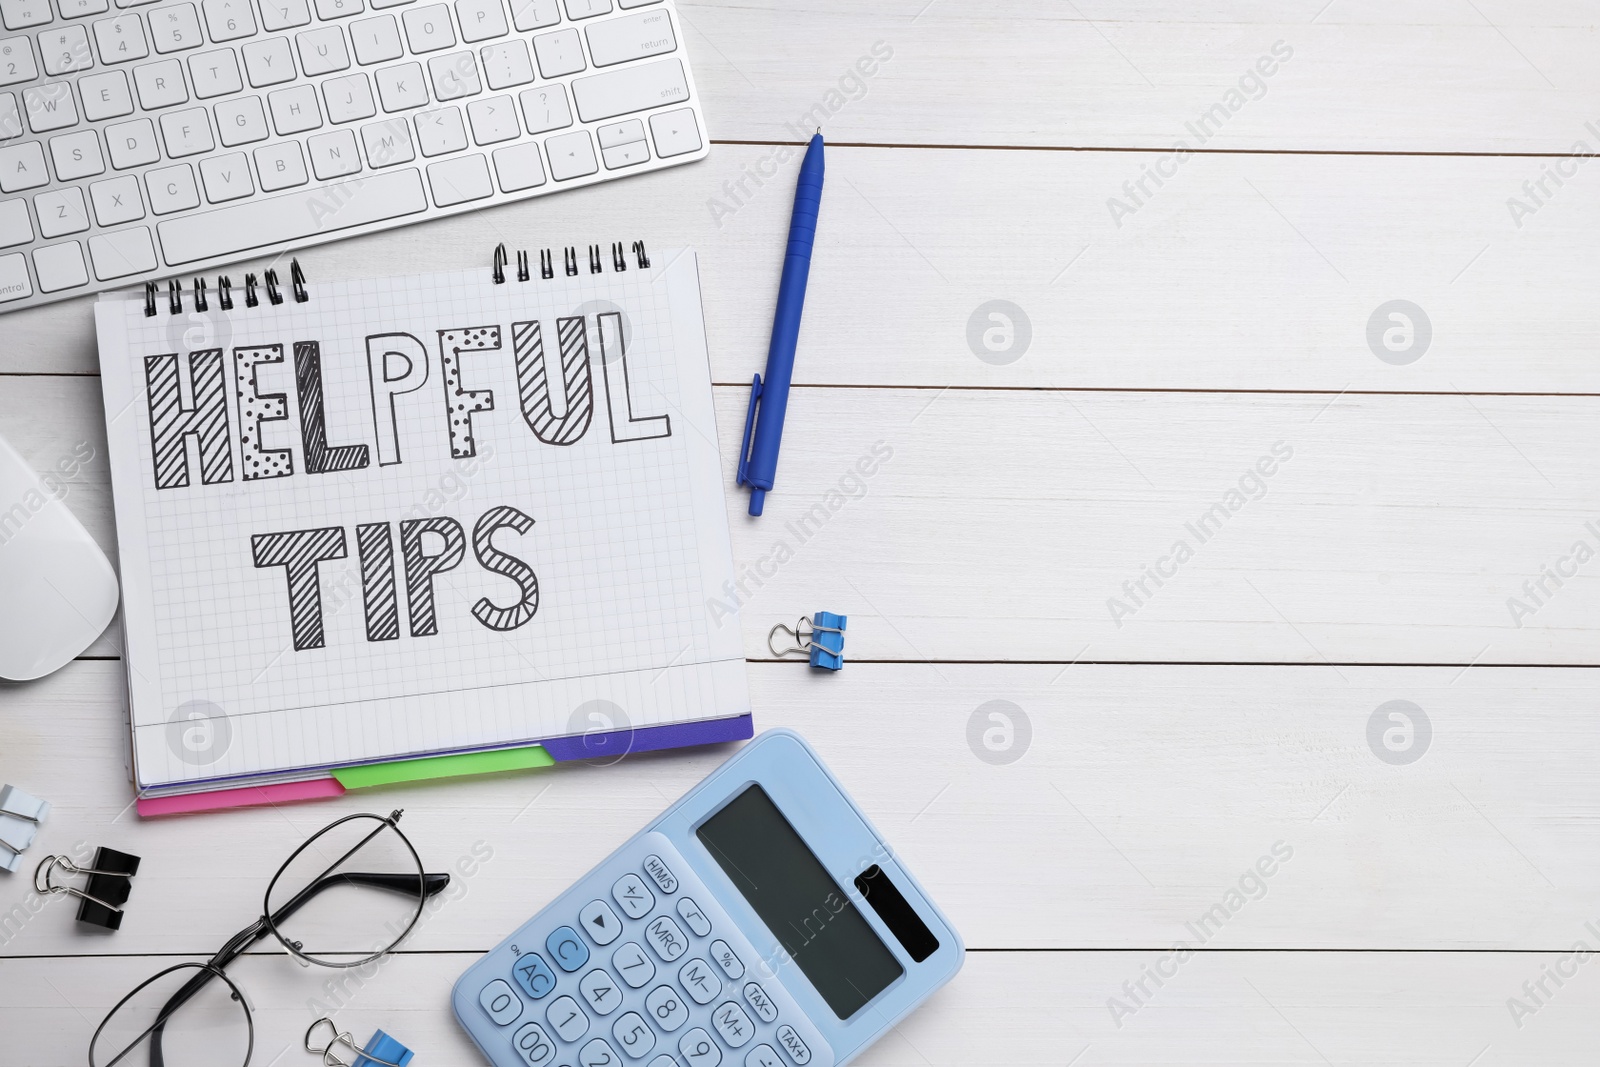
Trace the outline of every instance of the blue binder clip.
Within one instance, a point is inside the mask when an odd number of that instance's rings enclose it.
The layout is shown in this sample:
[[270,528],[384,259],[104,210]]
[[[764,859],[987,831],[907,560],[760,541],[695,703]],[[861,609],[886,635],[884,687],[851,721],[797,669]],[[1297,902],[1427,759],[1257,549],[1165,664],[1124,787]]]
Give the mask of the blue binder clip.
[[[801,618],[793,629],[781,623],[770,629],[768,640],[769,649],[775,657],[781,658],[796,654],[808,655],[810,667],[834,671],[840,670],[844,664],[843,650],[847,616],[818,611],[810,620]],[[789,635],[795,642],[794,647],[780,648],[773,646],[773,640],[780,631]]]
[[[376,1031],[364,1047],[356,1045],[350,1033],[340,1032],[332,1021],[321,1017],[308,1028],[305,1039],[305,1050],[322,1056],[323,1067],[406,1067],[415,1056],[412,1051],[380,1029]],[[347,1062],[339,1057],[345,1053],[334,1051],[340,1044],[355,1054],[354,1062]],[[315,1043],[317,1030],[325,1025],[329,1034],[319,1048]]]

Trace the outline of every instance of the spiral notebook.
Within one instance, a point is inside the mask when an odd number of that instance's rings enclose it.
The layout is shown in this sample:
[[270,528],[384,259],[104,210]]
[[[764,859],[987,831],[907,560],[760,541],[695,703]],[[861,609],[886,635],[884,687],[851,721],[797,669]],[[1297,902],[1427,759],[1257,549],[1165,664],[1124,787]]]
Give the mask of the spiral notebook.
[[461,755],[500,753],[471,767],[493,769],[748,737],[752,731],[738,620],[721,598],[734,577],[694,252],[650,252],[639,242],[517,254],[515,266],[497,249],[493,269],[308,286],[295,265],[286,283],[274,271],[105,296],[96,309],[123,588],[134,778],[146,814],[179,809],[161,798],[207,793],[188,807],[321,795],[389,778],[376,768],[404,765],[423,777],[462,769]]

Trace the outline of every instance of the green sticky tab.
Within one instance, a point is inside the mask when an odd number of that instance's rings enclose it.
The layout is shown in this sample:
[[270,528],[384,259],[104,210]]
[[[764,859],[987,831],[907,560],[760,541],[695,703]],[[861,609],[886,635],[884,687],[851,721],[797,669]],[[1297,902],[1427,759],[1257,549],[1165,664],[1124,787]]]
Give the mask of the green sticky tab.
[[474,775],[551,766],[556,763],[543,746],[536,745],[528,747],[416,759],[335,769],[332,774],[345,789],[355,789],[395,783]]

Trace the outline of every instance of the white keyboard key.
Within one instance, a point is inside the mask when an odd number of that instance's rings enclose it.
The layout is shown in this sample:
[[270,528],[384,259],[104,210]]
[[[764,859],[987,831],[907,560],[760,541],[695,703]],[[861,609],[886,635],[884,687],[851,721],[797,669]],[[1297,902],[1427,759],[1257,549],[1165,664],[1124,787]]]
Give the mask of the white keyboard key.
[[507,42],[486,46],[480,50],[486,81],[491,89],[499,90],[533,82],[534,74],[526,44],[520,39],[514,39]]
[[307,151],[310,156],[313,172],[319,180],[326,180],[359,172],[361,168],[360,156],[354,134],[347,128],[313,136],[307,140]]
[[517,138],[521,132],[515,104],[509,96],[496,96],[484,100],[476,101],[468,105],[468,116],[476,143],[480,145],[487,145]]
[[113,167],[118,170],[157,162],[160,158],[154,127],[150,119],[141,118],[125,123],[109,126],[105,130],[108,148]]
[[424,156],[432,157],[466,149],[468,142],[460,110],[455,107],[442,107],[418,113],[415,118],[419,143]]
[[64,27],[40,32],[38,36],[40,51],[46,73],[50,75],[60,75],[93,67],[93,60],[86,29],[81,25],[69,25]]
[[30,39],[26,35],[0,40],[0,85],[7,85],[32,80],[38,77],[38,69],[34,61]]
[[409,10],[403,13],[407,39],[412,53],[424,53],[453,46],[456,42],[448,8],[441,3]]
[[310,84],[301,84],[267,94],[275,130],[281,137],[321,127],[322,123],[314,86]]
[[260,98],[253,96],[242,96],[214,104],[219,139],[224,146],[232,147],[267,139],[269,133]]
[[703,146],[693,109],[686,108],[650,116],[650,125],[658,157],[666,158],[699,150]]
[[323,20],[332,20],[361,13],[365,10],[362,0],[315,0],[317,17]]
[[249,196],[254,192],[248,160],[243,153],[229,153],[205,158],[200,163],[200,172],[207,199],[212,203],[220,203]]
[[369,165],[376,169],[413,161],[416,155],[411,136],[409,123],[402,118],[364,125],[360,130]]
[[443,101],[474,95],[481,91],[474,53],[467,51],[461,51],[431,58],[427,63],[436,99]]
[[48,184],[50,180],[44,157],[42,146],[37,142],[26,142],[22,144],[0,148],[0,191],[11,193]]
[[419,213],[429,208],[417,169],[399,168],[366,176],[349,186],[317,187],[277,197],[251,199],[232,206],[161,222],[157,228],[165,260],[170,266],[245,252],[249,250]]
[[52,238],[80,232],[89,228],[88,212],[81,190],[76,187],[67,187],[38,194],[34,199],[42,238]]
[[144,209],[138,186],[138,179],[130,174],[90,184],[89,189],[96,219],[101,226],[111,226],[144,218]]
[[163,54],[195,48],[205,43],[200,30],[199,19],[193,4],[174,4],[149,12],[150,31],[156,52]]
[[107,12],[109,8],[108,0],[57,0],[59,10],[63,18],[74,18]]
[[533,44],[541,75],[548,79],[584,70],[586,65],[581,40],[576,29],[567,29],[533,37]]
[[106,170],[97,132],[88,129],[55,137],[50,140],[50,149],[58,179],[68,181],[102,174]]
[[24,131],[21,117],[15,94],[9,93],[0,93],[0,140],[7,140],[21,135]]
[[197,207],[201,201],[191,168],[187,163],[146,172],[145,183],[149,195],[152,213],[161,215]]
[[239,91],[243,88],[235,51],[229,47],[190,56],[188,60],[191,78],[197,98],[204,99]]
[[146,110],[152,110],[181,103],[187,102],[188,96],[181,63],[175,59],[140,65],[134,68],[134,81],[140,104]]
[[76,124],[78,119],[70,84],[64,81],[30,87],[24,90],[24,105],[27,112],[29,127],[36,134],[69,127]]
[[372,117],[376,110],[367,77],[363,72],[344,77],[328,79],[321,83],[329,121],[336,124]]
[[528,130],[535,134],[570,126],[573,120],[567,99],[565,88],[559,84],[522,91],[519,96]]
[[8,302],[31,296],[33,292],[25,258],[21,253],[0,257],[0,302]]
[[618,6],[622,9],[627,10],[642,7],[661,2],[661,0],[618,0]]
[[431,164],[426,168],[435,203],[441,208],[492,196],[494,191],[490,177],[487,162],[483,156],[474,153],[437,163]]
[[102,63],[113,64],[146,58],[149,53],[141,20],[137,14],[124,14],[109,19],[97,20],[92,24]]
[[570,19],[577,20],[609,13],[613,10],[611,0],[565,0],[566,13]]
[[7,30],[18,30],[51,22],[52,16],[48,0],[0,0],[0,15]]
[[301,32],[295,36],[303,71],[308,76],[316,76],[347,69],[350,65],[342,28],[338,24]]
[[644,129],[642,121],[634,119],[596,128],[595,134],[601,148],[605,149],[644,140]]
[[364,65],[398,59],[404,54],[397,23],[391,14],[362,20],[351,24],[351,36],[357,63]]
[[85,76],[79,80],[78,87],[83,103],[84,117],[91,122],[128,115],[135,109],[125,74],[119,69]]
[[642,140],[611,147],[602,147],[601,155],[606,167],[613,170],[635,165],[648,161],[650,157],[647,145]]
[[586,122],[601,120],[688,99],[689,92],[681,61],[671,58],[627,67],[601,74],[575,79],[571,85],[579,118]]
[[88,243],[97,278],[102,281],[155,270],[158,265],[150,233],[147,227],[137,227],[129,230],[92,237]]
[[537,143],[530,141],[525,143],[496,150],[493,154],[495,168],[502,191],[509,193],[546,184],[546,179]]
[[311,13],[307,0],[261,0],[261,16],[263,28],[269,32],[276,32],[309,24],[311,20]]
[[308,178],[299,143],[294,140],[255,149],[254,156],[263,192],[271,192],[307,183]]
[[597,68],[671,52],[677,47],[669,13],[664,8],[591,24],[584,30],[588,39],[592,61]]
[[247,77],[252,87],[261,88],[294,80],[298,76],[287,38],[276,37],[247,43],[242,47]]
[[0,247],[8,247],[32,241],[34,235],[26,200],[19,198],[0,202]]
[[393,112],[426,105],[429,100],[423,71],[418,63],[407,63],[393,67],[379,69],[376,73],[380,100],[385,111]]
[[514,26],[521,33],[557,24],[561,20],[557,0],[510,0]]
[[558,181],[594,174],[598,169],[589,132],[580,129],[571,133],[546,138],[545,147],[549,160],[551,174]]
[[169,157],[175,159],[210,151],[215,147],[213,139],[207,110],[202,107],[164,114],[160,118],[162,137]]
[[203,0],[203,9],[208,33],[214,44],[251,36],[256,33],[255,16],[249,0]]
[[77,242],[68,242],[64,244],[36,249],[33,253],[35,271],[38,277],[40,289],[44,292],[53,292],[86,284],[89,278],[83,259],[81,245]]
[[506,35],[509,31],[501,0],[454,0],[463,40],[469,44]]
[[370,0],[370,6],[373,10],[392,8],[415,2],[415,0]]

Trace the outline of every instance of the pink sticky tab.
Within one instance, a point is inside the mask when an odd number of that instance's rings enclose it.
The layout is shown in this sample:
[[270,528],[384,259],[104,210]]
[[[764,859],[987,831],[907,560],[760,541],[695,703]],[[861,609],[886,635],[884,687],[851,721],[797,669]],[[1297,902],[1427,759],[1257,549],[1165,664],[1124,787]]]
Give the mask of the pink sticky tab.
[[138,815],[146,817],[219,810],[241,807],[274,805],[343,796],[345,790],[336,779],[329,778],[307,781],[137,800]]

